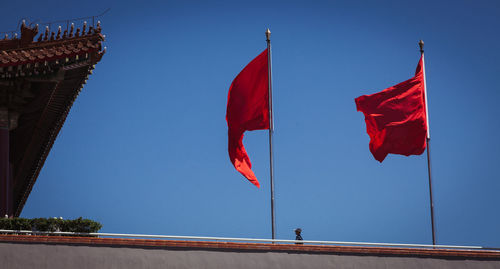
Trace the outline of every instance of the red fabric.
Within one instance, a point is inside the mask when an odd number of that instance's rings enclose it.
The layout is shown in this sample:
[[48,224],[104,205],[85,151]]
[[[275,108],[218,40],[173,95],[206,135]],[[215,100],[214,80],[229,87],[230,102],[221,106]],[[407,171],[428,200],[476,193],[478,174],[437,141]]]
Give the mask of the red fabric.
[[423,153],[426,147],[426,138],[427,128],[424,89],[424,80],[422,68],[422,57],[417,67],[416,72],[414,77],[382,91],[371,95],[364,95],[355,99],[357,110],[364,113],[367,130],[371,140],[370,141],[369,148],[376,160],[382,162],[389,153],[405,155],[419,155]]
[[245,131],[249,131],[269,128],[268,62],[268,52],[265,50],[247,65],[238,75],[233,81],[229,90],[227,106],[226,119],[228,126],[228,150],[230,159],[236,169],[252,183],[258,187],[261,187],[251,168],[251,163],[242,142]]

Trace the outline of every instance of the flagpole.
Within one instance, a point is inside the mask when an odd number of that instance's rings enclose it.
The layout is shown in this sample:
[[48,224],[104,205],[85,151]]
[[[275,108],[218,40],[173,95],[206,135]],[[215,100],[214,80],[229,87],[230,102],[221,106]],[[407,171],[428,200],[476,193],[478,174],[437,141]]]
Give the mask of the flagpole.
[[271,200],[271,211],[272,233],[272,239],[275,239],[275,220],[274,199],[274,178],[273,155],[273,137],[272,137],[274,129],[273,119],[272,90],[272,76],[271,53],[271,43],[270,39],[271,33],[268,28],[266,31],[266,36],[268,55],[268,73],[269,107],[269,139],[270,173],[270,178]]
[[436,245],[435,233],[434,210],[433,198],[432,185],[431,169],[430,148],[430,137],[429,118],[428,107],[427,96],[426,75],[425,70],[424,47],[424,42],[420,39],[419,43],[422,60],[422,68],[424,83],[425,106],[426,110],[426,120],[427,128],[426,143],[427,153],[428,175],[429,182],[430,202],[431,215],[432,235],[432,241],[433,245]]

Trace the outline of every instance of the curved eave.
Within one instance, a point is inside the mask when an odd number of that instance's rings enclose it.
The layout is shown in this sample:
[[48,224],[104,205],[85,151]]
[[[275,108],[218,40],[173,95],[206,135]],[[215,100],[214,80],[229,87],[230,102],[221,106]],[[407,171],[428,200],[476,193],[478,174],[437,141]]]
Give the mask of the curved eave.
[[[0,41],[0,82],[7,87],[15,87],[11,85],[29,85],[27,91],[33,94],[32,98],[25,99],[29,101],[22,106],[17,128],[10,131],[11,142],[10,151],[14,185],[13,190],[13,207],[15,216],[19,216],[24,206],[58,134],[73,104],[95,66],[101,59],[104,53],[101,46],[101,41],[105,38],[99,32],[82,36],[50,41],[32,42],[21,47],[14,44],[16,40]],[[8,43],[12,45],[10,49],[6,49]]]
[[[49,153],[59,132],[62,127],[73,104],[87,80],[89,75],[94,68],[95,60],[90,60],[85,64],[67,72],[65,79],[57,84],[53,90],[52,96],[50,101],[44,109],[44,114],[39,122],[48,121],[53,122],[45,127],[46,132],[39,147],[36,142],[33,147],[27,149],[26,154],[33,154],[30,150],[38,150],[37,157],[29,166],[23,167],[18,167],[18,171],[30,171],[30,173],[25,173],[19,172],[19,181],[16,176],[16,182],[22,182],[26,184],[19,186],[21,192],[15,193],[15,215],[19,216],[24,206]],[[33,133],[32,141],[36,141],[36,137],[39,133]]]

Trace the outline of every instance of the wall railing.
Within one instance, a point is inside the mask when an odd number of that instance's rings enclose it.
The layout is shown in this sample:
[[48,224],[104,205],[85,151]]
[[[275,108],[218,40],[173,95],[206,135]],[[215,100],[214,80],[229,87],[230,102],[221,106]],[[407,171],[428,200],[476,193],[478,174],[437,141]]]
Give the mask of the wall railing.
[[296,240],[276,239],[239,238],[227,237],[184,236],[168,235],[131,234],[113,233],[85,233],[63,232],[49,232],[22,230],[0,230],[0,234],[13,234],[46,235],[84,236],[103,237],[128,238],[155,239],[195,240],[198,240],[222,242],[247,242],[270,243],[277,243],[294,244],[299,243],[303,244],[326,245],[362,246],[389,247],[427,248],[456,249],[471,249],[498,250],[500,249],[477,246],[442,245],[418,244],[392,243],[351,242],[339,241]]

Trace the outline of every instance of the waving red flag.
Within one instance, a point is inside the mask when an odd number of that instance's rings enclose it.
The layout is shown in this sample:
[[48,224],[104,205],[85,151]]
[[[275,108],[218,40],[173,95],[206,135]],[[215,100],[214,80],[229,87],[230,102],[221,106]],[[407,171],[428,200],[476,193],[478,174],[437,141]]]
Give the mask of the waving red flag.
[[228,150],[230,159],[236,169],[252,183],[258,187],[261,187],[251,168],[251,163],[242,142],[245,131],[265,129],[269,129],[269,117],[268,52],[266,49],[246,66],[233,81],[229,90],[227,106],[226,119],[228,126]]
[[426,119],[424,80],[424,76],[422,68],[422,57],[417,67],[416,72],[414,77],[408,80],[374,94],[361,96],[355,99],[357,110],[364,113],[367,130],[371,140],[370,141],[369,148],[376,160],[382,162],[389,153],[405,155],[419,155],[423,153],[426,147],[427,124]]

